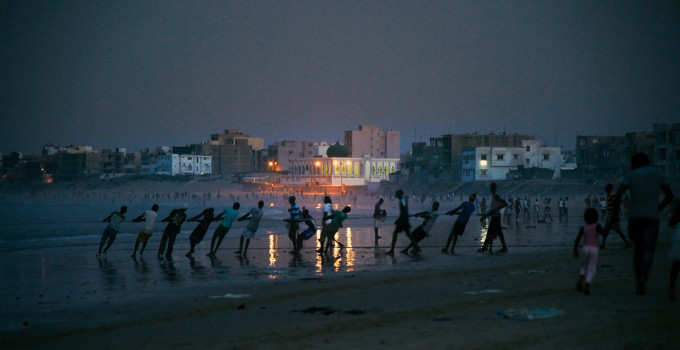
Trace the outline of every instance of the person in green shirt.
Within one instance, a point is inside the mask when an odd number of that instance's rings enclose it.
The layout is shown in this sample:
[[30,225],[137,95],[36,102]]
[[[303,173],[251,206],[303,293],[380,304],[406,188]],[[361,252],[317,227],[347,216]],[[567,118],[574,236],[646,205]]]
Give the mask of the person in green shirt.
[[[119,224],[125,220],[125,214],[127,210],[127,206],[122,206],[119,211],[111,213],[108,217],[103,220],[103,222],[108,223],[107,227],[102,235],[99,246],[98,256],[105,255],[110,247],[116,239],[116,236],[119,231]],[[107,244],[104,250],[102,251],[104,244]]]
[[347,218],[347,214],[351,211],[351,207],[347,206],[341,211],[334,211],[333,214],[331,223],[327,225],[322,229],[320,243],[320,248],[316,251],[321,254],[325,253],[324,248],[324,240],[327,240],[326,250],[332,247],[332,243],[336,234],[341,226],[343,221]]

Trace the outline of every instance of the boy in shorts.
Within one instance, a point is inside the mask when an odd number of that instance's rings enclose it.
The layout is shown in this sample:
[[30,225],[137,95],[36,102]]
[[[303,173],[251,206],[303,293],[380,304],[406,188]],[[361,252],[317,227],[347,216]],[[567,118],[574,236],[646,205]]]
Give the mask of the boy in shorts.
[[425,220],[422,224],[415,229],[409,236],[411,243],[404,249],[400,252],[408,254],[409,249],[413,248],[411,252],[413,255],[417,255],[422,249],[417,244],[428,235],[439,215],[438,211],[440,203],[438,201],[434,201],[432,206],[432,210],[419,213],[411,215],[411,216],[424,218]]
[[[250,220],[248,224],[242,233],[240,239],[239,250],[235,252],[238,255],[247,255],[247,251],[250,241],[254,236],[256,231],[258,230],[260,221],[263,215],[264,202],[259,200],[257,208],[251,208],[250,211],[238,219],[238,221]],[[245,249],[242,251],[244,243],[245,239]]]
[[[111,213],[108,217],[103,220],[104,223],[109,222],[101,238],[99,247],[98,256],[102,255],[106,255],[107,251],[112,244],[115,240],[116,236],[119,231],[119,227],[120,223],[124,221],[125,217],[124,216],[127,210],[127,206],[122,206],[119,212],[115,212]],[[108,239],[108,243],[106,247],[102,253],[102,248],[107,241]]]
[[459,206],[453,210],[446,213],[446,215],[458,215],[458,217],[452,228],[445,247],[442,250],[443,253],[447,254],[448,248],[453,239],[453,243],[451,249],[451,254],[455,254],[454,253],[455,246],[459,237],[461,237],[465,229],[471,215],[475,210],[474,202],[476,198],[476,192],[469,196],[469,202],[464,202]]
[[143,230],[139,233],[135,245],[134,250],[131,256],[135,258],[138,247],[142,242],[142,247],[140,252],[140,256],[143,255],[143,252],[147,244],[149,239],[153,233],[153,227],[158,215],[157,212],[159,208],[158,204],[154,204],[151,210],[148,210],[136,218],[131,221],[134,222],[138,222],[145,221],[145,225]]

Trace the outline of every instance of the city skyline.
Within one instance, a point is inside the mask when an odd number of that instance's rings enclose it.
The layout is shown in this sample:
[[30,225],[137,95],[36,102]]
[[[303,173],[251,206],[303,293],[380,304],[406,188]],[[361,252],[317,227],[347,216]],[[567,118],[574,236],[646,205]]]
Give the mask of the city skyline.
[[266,144],[284,140],[343,141],[343,132],[363,124],[401,132],[401,153],[410,149],[411,142],[422,142],[446,134],[503,132],[534,135],[551,145],[574,149],[576,135],[621,135],[634,131],[651,131],[653,123],[678,122],[680,112],[680,11],[677,2],[640,3],[633,1],[607,1],[592,3],[559,2],[551,3],[434,1],[424,2],[254,2],[182,3],[178,2],[154,3],[118,2],[65,3],[3,2],[0,6],[0,122],[0,152],[39,153],[43,145],[91,145],[95,149],[124,147],[132,151],[155,146],[178,146],[206,141],[210,134],[231,128],[264,139]]

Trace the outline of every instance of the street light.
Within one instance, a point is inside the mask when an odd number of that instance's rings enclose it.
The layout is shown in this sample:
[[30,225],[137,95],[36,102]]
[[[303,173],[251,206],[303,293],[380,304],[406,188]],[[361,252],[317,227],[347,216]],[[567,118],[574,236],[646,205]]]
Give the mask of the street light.
[[[321,165],[320,161],[316,161],[314,164],[314,165],[316,169],[314,172],[318,177],[319,174],[319,169]],[[312,179],[312,183],[314,184],[314,176]]]

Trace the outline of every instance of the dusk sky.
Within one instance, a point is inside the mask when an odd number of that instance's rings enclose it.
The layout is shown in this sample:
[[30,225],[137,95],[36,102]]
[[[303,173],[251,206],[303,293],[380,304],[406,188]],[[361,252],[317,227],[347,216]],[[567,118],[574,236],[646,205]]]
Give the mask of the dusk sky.
[[632,131],[651,131],[653,122],[680,122],[680,2],[676,1],[115,1],[0,1],[0,153],[16,151],[37,155],[46,142],[57,146],[92,145],[95,149],[125,147],[130,151],[152,146],[171,146],[208,141],[210,134],[233,128],[264,139],[266,144],[284,140],[343,142],[345,130],[355,130],[361,123],[401,132],[401,152],[408,150],[411,143],[450,133],[483,132],[506,132],[534,134],[549,144],[573,149],[576,135],[620,135]]

